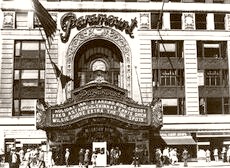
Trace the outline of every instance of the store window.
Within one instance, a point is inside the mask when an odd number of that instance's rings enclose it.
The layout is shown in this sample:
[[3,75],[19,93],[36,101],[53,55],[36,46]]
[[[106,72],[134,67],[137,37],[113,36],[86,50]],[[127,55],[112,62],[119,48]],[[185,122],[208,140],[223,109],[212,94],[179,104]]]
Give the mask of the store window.
[[34,115],[35,104],[37,99],[44,99],[45,77],[45,41],[16,41],[15,44],[14,68],[14,102],[13,100],[14,105],[13,116],[27,116]]
[[152,41],[152,49],[153,57],[182,57],[183,49],[183,41],[162,41],[164,42],[160,41]]
[[16,12],[16,28],[19,29],[27,29],[28,27],[28,13],[26,12]]
[[171,29],[181,29],[182,27],[182,14],[180,13],[171,13],[170,16],[170,21]]
[[151,13],[151,29],[162,29],[162,18],[163,12],[161,15],[160,12],[161,11],[157,12]]
[[214,19],[215,29],[224,30],[225,30],[225,14],[214,14]]
[[197,44],[197,56],[200,57],[219,58],[225,58],[227,53],[227,42],[223,41],[198,41]]
[[203,13],[198,13],[194,15],[196,16],[195,17],[196,29],[206,29],[207,22],[206,21],[207,14]]

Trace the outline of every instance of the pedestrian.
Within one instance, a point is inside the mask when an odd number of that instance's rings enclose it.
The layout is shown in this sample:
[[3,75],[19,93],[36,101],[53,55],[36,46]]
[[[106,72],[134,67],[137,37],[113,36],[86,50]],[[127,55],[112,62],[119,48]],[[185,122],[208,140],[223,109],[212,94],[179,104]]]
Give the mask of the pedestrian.
[[82,168],[84,163],[84,150],[82,147],[79,152],[79,167]]
[[209,149],[208,148],[205,152],[206,160],[206,162],[210,162],[211,160],[211,154]]
[[176,165],[174,164],[178,163],[177,150],[175,147],[174,149],[172,149],[171,153],[172,165]]
[[139,162],[140,156],[140,151],[139,153],[137,146],[134,151],[133,158],[133,163],[135,168],[136,166],[140,167],[140,160]]
[[50,148],[47,154],[47,168],[53,168],[51,167],[55,164],[54,163],[52,151],[52,149]]
[[38,168],[45,168],[45,162],[44,151],[42,148],[39,150],[38,161]]
[[163,155],[162,153],[163,159],[163,165],[169,165],[170,161],[169,160],[169,148],[167,147],[166,146],[164,150],[163,151]]
[[20,158],[19,154],[16,153],[16,149],[15,148],[11,148],[11,152],[9,160],[9,168],[19,168],[20,164]]
[[222,161],[225,162],[226,158],[226,148],[224,147],[222,147],[221,156]]
[[24,168],[31,168],[31,160],[32,162],[31,153],[30,154],[31,150],[28,148],[26,151],[24,158],[26,167]]
[[93,167],[93,168],[96,167],[96,162],[97,156],[96,151],[93,151],[93,153],[91,159]]
[[90,160],[90,150],[88,149],[87,148],[84,156],[84,160],[85,168],[88,168]]
[[114,164],[114,160],[116,159],[114,159],[115,151],[113,147],[112,147],[110,151],[110,165],[112,166]]
[[187,163],[189,156],[187,149],[185,148],[182,153],[182,157],[184,162],[184,167],[188,167],[188,163]]
[[156,167],[159,168],[157,167],[162,167],[162,154],[160,149],[158,149],[160,148],[156,149],[155,155],[156,163]]
[[230,161],[230,145],[227,150],[226,157],[227,162],[229,163]]
[[19,154],[21,165],[23,163],[24,159],[24,152],[23,148],[20,148]]
[[214,158],[214,159],[217,163],[219,161],[218,150],[216,147],[213,152]]
[[69,163],[70,153],[68,148],[66,148],[65,157],[65,161],[66,167],[69,167]]
[[114,157],[115,161],[115,165],[118,165],[120,161],[121,151],[118,146],[117,148],[116,146],[115,150],[115,154]]

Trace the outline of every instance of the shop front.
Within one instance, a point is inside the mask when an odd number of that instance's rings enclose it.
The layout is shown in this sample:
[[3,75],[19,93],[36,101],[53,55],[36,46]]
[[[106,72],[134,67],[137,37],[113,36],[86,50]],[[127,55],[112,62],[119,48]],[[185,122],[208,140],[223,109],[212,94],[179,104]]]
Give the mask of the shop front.
[[[127,96],[127,91],[109,83],[100,81],[93,81],[72,91],[72,99],[70,99],[63,104],[50,107],[45,110],[37,111],[37,127],[46,131],[49,145],[53,149],[53,153],[56,164],[64,164],[64,153],[66,148],[70,148],[71,158],[71,164],[78,164],[78,160],[77,160],[80,149],[89,149],[92,153],[92,144],[95,142],[105,142],[107,146],[107,151],[108,155],[112,148],[115,149],[120,150],[121,154],[118,163],[131,164],[134,149],[138,148],[143,163],[148,163],[151,159],[153,151],[152,145],[159,142],[154,141],[154,132],[158,132],[162,125],[162,115],[161,108],[157,108],[156,106],[149,106],[141,105],[135,102]],[[107,162],[109,162],[109,154],[108,156]]]

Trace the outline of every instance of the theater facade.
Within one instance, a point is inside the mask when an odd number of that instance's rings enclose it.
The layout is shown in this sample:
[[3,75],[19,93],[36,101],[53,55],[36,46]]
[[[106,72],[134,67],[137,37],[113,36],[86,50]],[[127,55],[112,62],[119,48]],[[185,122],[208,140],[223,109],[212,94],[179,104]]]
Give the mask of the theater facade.
[[[121,163],[130,164],[132,160],[131,154],[136,147],[145,153],[145,162],[154,162],[155,149],[167,146],[178,149],[179,154],[185,146],[189,151],[192,159],[197,159],[197,150],[202,149],[221,149],[230,145],[229,73],[230,33],[230,17],[229,0],[218,1],[212,0],[199,1],[195,0],[176,0],[162,2],[145,0],[129,1],[113,1],[48,0],[39,0],[56,22],[57,28],[53,39],[48,43],[44,29],[37,19],[30,0],[22,5],[19,0],[1,0],[0,23],[0,57],[0,136],[5,138],[0,139],[0,148],[6,153],[6,162],[11,147],[26,149],[42,145],[47,149],[52,148],[55,156],[61,153],[62,157],[56,160],[58,164],[64,164],[63,151],[68,147],[73,154],[73,158],[77,157],[80,148],[92,148],[92,142],[106,142],[108,149],[115,147],[122,149]],[[71,163],[77,164],[76,160],[72,159]],[[36,103],[43,102],[43,106]]]

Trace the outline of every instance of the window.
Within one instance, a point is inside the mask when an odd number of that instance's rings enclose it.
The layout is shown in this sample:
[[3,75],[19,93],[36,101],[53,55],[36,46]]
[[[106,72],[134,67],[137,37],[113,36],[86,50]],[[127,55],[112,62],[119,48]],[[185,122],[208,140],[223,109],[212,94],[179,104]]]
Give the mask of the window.
[[202,13],[198,14],[195,14],[195,17],[196,29],[206,29],[206,20],[207,14],[203,14]]
[[220,86],[222,83],[222,75],[221,70],[205,70],[205,85],[208,86]]
[[201,115],[210,114],[230,114],[229,109],[229,98],[227,97],[213,97],[211,98],[200,98],[200,113]]
[[162,29],[162,15],[160,19],[160,12],[155,12],[157,13],[151,13],[151,29]]
[[177,98],[174,98],[170,99],[162,99],[163,113],[165,115],[183,115],[184,113],[184,98],[180,98],[176,99]]
[[160,75],[160,85],[163,86],[175,86],[176,84],[176,75],[175,71],[171,70],[161,70]]
[[28,13],[26,12],[16,12],[16,28],[19,29],[27,29],[28,27]]
[[170,21],[171,29],[181,29],[182,27],[182,20],[181,22],[182,14],[180,13],[171,13],[170,16]]
[[225,14],[214,14],[214,17],[215,29],[224,30],[225,30]]
[[182,57],[183,47],[183,42],[181,41],[163,41],[165,42],[157,41],[152,41],[152,49],[153,57]]
[[227,53],[227,43],[223,41],[198,41],[197,44],[197,56],[200,57],[219,58],[225,58]]
[[206,107],[207,109],[206,114],[222,114],[222,98],[206,98],[207,103],[207,107]]
[[13,115],[15,116],[30,115],[34,115],[35,103],[37,99],[44,99],[45,71],[45,41],[16,41],[15,44],[14,68],[14,106]]

